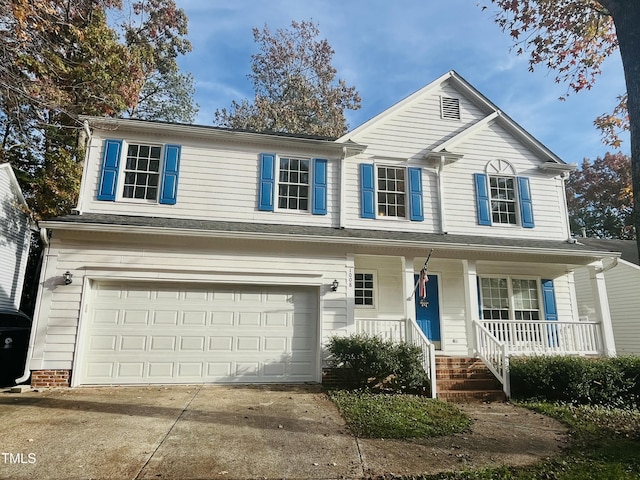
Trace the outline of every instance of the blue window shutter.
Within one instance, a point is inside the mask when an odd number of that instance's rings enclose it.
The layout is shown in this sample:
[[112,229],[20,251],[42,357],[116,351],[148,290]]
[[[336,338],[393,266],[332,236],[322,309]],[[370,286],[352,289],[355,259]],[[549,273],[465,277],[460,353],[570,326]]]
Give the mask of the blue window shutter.
[[482,296],[481,287],[481,279],[480,277],[476,277],[477,282],[477,296],[478,298],[479,320],[483,320]]
[[103,159],[102,161],[97,199],[101,201],[115,201],[119,166],[122,147],[122,140],[115,140],[107,139],[104,143]]
[[262,153],[260,157],[260,171],[258,209],[262,211],[274,211],[275,178],[275,154]]
[[370,164],[360,163],[360,188],[361,218],[375,218],[375,194],[374,171],[374,165]]
[[181,152],[181,145],[165,145],[164,150],[164,154],[163,171],[159,203],[162,204],[172,205],[176,204],[177,198],[178,177],[179,173],[179,167]]
[[553,280],[549,279],[541,279],[542,292],[543,298],[543,302],[545,313],[545,320],[556,321],[558,320],[558,316],[557,309]]
[[479,173],[474,173],[476,196],[477,214],[478,224],[481,225],[492,226],[490,200],[487,183],[487,175]]
[[327,159],[319,159],[317,158],[313,160],[313,177],[312,200],[312,214],[317,215],[327,215]]
[[535,224],[534,222],[533,209],[530,189],[529,180],[527,177],[517,177],[517,178],[521,218],[522,228],[534,228]]
[[408,168],[409,188],[409,196],[410,218],[411,221],[424,221],[423,201],[422,182],[422,168],[410,167]]

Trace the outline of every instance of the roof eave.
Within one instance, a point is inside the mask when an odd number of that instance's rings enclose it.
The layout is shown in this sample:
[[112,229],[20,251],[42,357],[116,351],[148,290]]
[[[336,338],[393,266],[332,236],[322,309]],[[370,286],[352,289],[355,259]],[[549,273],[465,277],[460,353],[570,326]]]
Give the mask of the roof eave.
[[399,247],[485,253],[520,254],[586,258],[620,257],[618,252],[607,252],[586,250],[570,251],[558,248],[551,248],[496,245],[497,246],[466,243],[458,243],[378,238],[347,237],[341,236],[263,232],[247,232],[235,230],[212,230],[128,225],[95,223],[83,223],[44,221],[39,224],[44,228],[85,232],[106,232],[111,233],[198,237],[203,238],[239,238],[251,240],[267,240],[292,242],[331,243],[338,244],[377,247]]
[[[265,141],[290,144],[308,148],[318,148],[327,149],[333,152],[342,152],[344,145],[337,143],[332,139],[323,139],[309,138],[254,132],[216,128],[212,126],[172,123],[152,122],[133,119],[126,119],[90,116],[81,115],[79,119],[88,122],[90,127],[115,130],[120,128],[153,133],[167,133],[189,135],[215,139],[253,143],[265,143]],[[355,148],[358,144],[352,142],[348,148]]]

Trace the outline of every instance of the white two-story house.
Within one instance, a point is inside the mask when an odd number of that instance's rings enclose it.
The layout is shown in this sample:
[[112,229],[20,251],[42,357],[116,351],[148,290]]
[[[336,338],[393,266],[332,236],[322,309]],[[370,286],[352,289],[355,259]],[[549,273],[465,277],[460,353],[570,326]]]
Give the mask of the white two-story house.
[[[212,382],[321,382],[329,336],[363,332],[410,341],[424,347],[426,368],[435,384],[434,355],[481,357],[504,383],[509,356],[552,353],[613,355],[615,351],[601,267],[603,257],[610,255],[570,240],[563,182],[571,168],[454,72],[448,73],[339,139],[258,133],[202,126],[104,118],[87,117],[87,156],[76,214],[40,223],[49,233],[28,363],[33,385],[170,384]],[[590,266],[596,313],[588,322],[580,322],[573,278],[574,268]]]

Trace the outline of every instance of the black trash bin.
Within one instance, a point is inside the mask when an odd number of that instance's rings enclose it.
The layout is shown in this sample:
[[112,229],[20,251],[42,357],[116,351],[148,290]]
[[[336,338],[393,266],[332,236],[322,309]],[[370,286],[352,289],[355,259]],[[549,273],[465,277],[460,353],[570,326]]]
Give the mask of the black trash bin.
[[15,386],[15,379],[23,376],[29,341],[32,321],[30,317],[23,313],[18,311],[6,311],[0,310],[0,387]]

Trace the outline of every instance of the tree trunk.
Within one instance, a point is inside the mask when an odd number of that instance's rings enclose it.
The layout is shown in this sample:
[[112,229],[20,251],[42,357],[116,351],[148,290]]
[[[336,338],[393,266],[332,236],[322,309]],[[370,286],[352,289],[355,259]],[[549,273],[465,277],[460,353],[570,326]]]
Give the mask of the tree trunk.
[[634,198],[634,224],[638,249],[640,253],[640,2],[636,0],[598,0],[611,14],[615,25],[624,71],[628,97],[627,107],[629,116],[630,132],[632,174],[632,183]]

